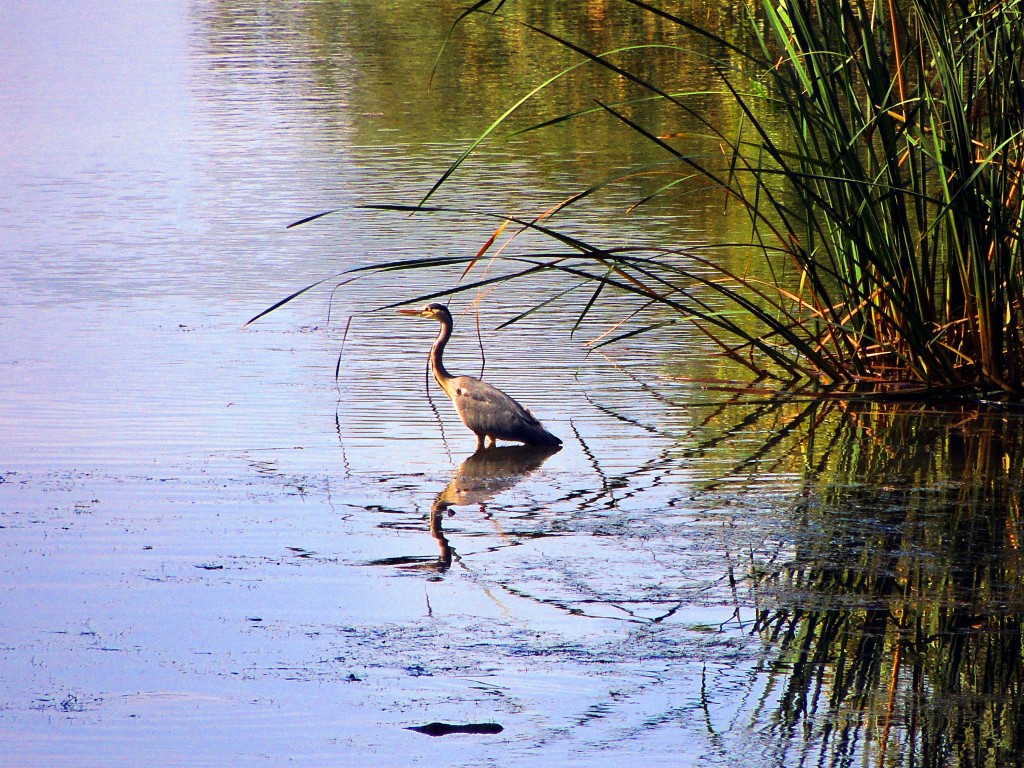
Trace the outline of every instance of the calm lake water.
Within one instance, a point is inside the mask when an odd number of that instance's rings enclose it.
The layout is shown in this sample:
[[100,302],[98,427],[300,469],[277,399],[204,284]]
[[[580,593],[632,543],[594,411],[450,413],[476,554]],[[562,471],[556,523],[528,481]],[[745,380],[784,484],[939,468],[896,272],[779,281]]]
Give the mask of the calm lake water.
[[[407,216],[358,206],[415,202],[493,117],[571,57],[558,49],[526,54],[524,30],[490,21],[468,25],[448,48],[428,89],[430,67],[460,6],[445,2],[147,3],[6,4],[0,8],[0,291],[0,733],[2,765],[208,765],[955,765],[1014,765],[1024,746],[1024,564],[1021,552],[1022,422],[1013,412],[832,401],[718,384],[737,377],[698,333],[684,329],[591,351],[587,345],[632,305],[608,295],[585,326],[569,334],[587,291],[502,330],[495,328],[561,286],[523,283],[485,295],[474,313],[475,292],[453,299],[457,328],[448,356],[452,370],[485,376],[531,406],[566,444],[554,455],[509,448],[473,457],[474,440],[423,373],[435,326],[373,309],[455,285],[459,273],[391,273],[313,292],[249,327],[244,321],[297,288],[350,268],[415,256],[474,255],[496,228],[485,216]],[[536,214],[615,169],[659,160],[615,126],[598,119],[525,139],[489,145],[439,193],[438,202],[462,208]],[[692,194],[627,213],[639,190],[617,186],[562,222],[599,242],[728,242],[743,216]],[[591,3],[585,15],[544,16],[560,29],[602,41],[614,3]],[[710,82],[697,57],[676,56],[688,89]],[[410,729],[433,723],[490,727],[436,738]],[[286,224],[329,207],[339,213],[291,231]],[[544,103],[528,107],[525,121],[548,117]],[[578,80],[561,97],[586,101]]]

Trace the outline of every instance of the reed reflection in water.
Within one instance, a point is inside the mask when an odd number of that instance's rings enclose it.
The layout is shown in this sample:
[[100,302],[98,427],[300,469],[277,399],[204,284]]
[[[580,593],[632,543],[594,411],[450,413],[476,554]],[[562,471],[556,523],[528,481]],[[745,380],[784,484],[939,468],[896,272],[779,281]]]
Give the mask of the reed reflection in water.
[[950,415],[923,406],[886,404],[863,407],[831,405],[820,408],[804,436],[803,455],[813,480],[792,513],[801,526],[793,561],[759,578],[757,591],[772,604],[759,610],[754,630],[768,643],[767,692],[758,715],[779,739],[778,764],[835,766],[855,763],[926,766],[1019,764],[1024,746],[1024,643],[1024,570],[1021,555],[1021,490],[1024,483],[1024,435],[1018,415],[962,409],[959,423],[950,429]]

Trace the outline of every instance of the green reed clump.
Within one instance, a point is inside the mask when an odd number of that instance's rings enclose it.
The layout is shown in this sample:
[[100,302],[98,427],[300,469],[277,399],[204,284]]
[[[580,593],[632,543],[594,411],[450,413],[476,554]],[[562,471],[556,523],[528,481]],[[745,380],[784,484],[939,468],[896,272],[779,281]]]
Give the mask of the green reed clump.
[[[1019,1],[985,6],[919,1],[884,6],[841,2],[787,3],[778,11],[764,4],[773,39],[762,39],[766,57],[782,49],[769,75],[791,128],[792,147],[781,147],[760,125],[746,97],[735,91],[757,131],[758,145],[772,160],[764,166],[749,165],[755,176],[781,175],[798,202],[791,208],[762,181],[754,188],[770,200],[767,221],[782,223],[776,241],[794,260],[806,281],[809,312],[796,315],[801,323],[820,321],[819,341],[832,349],[838,369],[828,372],[833,378],[872,377],[908,379],[934,385],[976,384],[1019,392],[1024,363],[1021,252],[1021,174],[1024,169],[1024,22]],[[759,214],[765,204],[750,205]]]
[[[721,189],[749,213],[755,247],[776,264],[780,253],[795,269],[774,272],[774,281],[762,282],[676,248],[648,251],[597,248],[542,227],[570,248],[566,254],[536,254],[531,264],[545,264],[581,279],[624,291],[692,319],[730,355],[760,374],[817,378],[826,383],[865,381],[912,383],[929,387],[1024,393],[1024,276],[1021,262],[1022,174],[1024,170],[1024,24],[1021,0],[989,3],[910,1],[764,0],[750,17],[753,43],[743,49],[677,15],[637,0],[621,0],[719,45],[721,89],[736,105],[743,125],[717,125],[635,61],[641,45],[604,52],[590,50],[548,30],[517,21],[647,93],[647,98],[597,107],[661,147],[682,176],[697,174]],[[667,124],[647,124],[630,109],[653,98],[681,114],[699,120],[722,153],[720,162],[687,151]],[[496,12],[507,3],[484,0],[466,12]],[[727,309],[699,297],[709,292],[726,301]],[[581,117],[587,110],[566,114],[543,125]],[[467,158],[468,152],[443,175],[438,186]],[[516,108],[511,109],[487,130],[489,136]]]

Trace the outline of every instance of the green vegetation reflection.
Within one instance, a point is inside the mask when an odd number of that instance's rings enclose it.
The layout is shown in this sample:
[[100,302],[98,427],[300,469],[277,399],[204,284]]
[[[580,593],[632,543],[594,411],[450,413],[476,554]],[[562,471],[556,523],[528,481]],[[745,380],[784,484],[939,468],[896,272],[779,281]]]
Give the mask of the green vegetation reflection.
[[1024,440],[1019,419],[1002,413],[961,412],[959,424],[950,430],[948,416],[923,407],[887,404],[858,407],[830,404],[803,434],[803,460],[813,479],[793,516],[800,528],[793,561],[760,577],[758,591],[767,604],[759,612],[755,629],[767,642],[769,693],[760,715],[780,738],[787,765],[922,765],[1015,765],[1024,747],[1024,571],[1020,499],[1024,483]]

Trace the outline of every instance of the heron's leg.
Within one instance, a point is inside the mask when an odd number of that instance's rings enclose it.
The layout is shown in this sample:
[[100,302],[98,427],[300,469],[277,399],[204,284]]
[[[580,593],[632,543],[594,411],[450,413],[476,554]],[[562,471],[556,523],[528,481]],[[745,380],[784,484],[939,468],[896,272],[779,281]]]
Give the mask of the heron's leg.
[[492,436],[488,436],[488,441],[489,441],[487,446],[488,448],[492,448],[496,447],[496,439]]
[[485,434],[477,434],[477,445],[476,450],[479,451],[485,448]]

